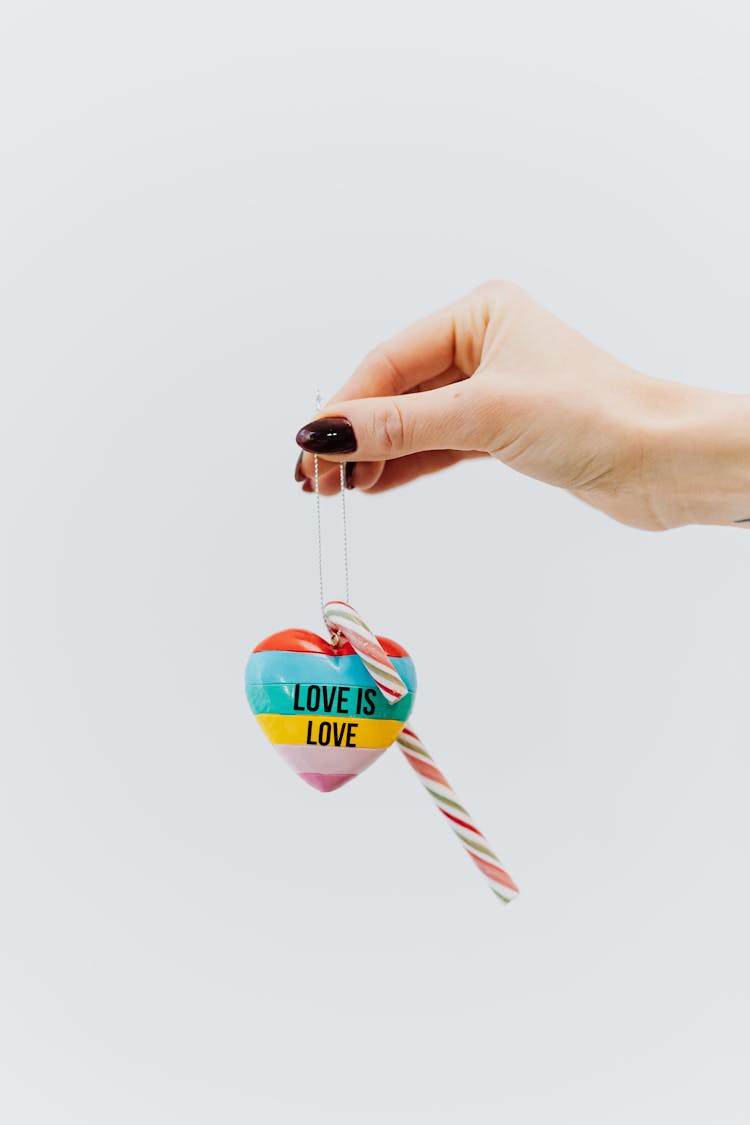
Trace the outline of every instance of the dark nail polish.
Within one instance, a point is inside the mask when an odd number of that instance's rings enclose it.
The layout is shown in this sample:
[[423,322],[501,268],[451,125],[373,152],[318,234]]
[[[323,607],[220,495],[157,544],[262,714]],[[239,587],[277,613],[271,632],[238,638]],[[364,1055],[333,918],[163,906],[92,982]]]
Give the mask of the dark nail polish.
[[297,443],[306,451],[323,454],[340,454],[354,452],[357,448],[357,442],[352,425],[345,417],[334,416],[314,420],[302,428],[296,436]]
[[302,483],[306,478],[301,469],[301,466],[303,454],[300,453],[295,466],[294,477],[295,481]]
[[356,463],[352,462],[346,462],[345,467],[345,487],[350,490],[355,488],[354,477]]
[[302,491],[310,493],[314,491],[314,486],[312,481],[308,479],[305,479],[302,485]]

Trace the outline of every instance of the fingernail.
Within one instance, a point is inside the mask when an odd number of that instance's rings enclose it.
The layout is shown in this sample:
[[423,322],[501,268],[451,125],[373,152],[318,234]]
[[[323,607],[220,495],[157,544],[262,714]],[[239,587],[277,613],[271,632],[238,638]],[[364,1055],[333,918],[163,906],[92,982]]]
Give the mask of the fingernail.
[[303,453],[300,453],[295,466],[294,477],[295,481],[302,482],[307,479],[301,469]]
[[296,441],[303,449],[313,453],[330,454],[350,453],[357,450],[357,442],[352,425],[346,418],[335,416],[317,419],[309,423],[300,430],[296,437]]
[[314,486],[312,481],[308,479],[305,479],[302,485],[302,491],[310,493],[314,491]]
[[345,487],[350,490],[355,488],[354,477],[356,463],[352,462],[346,462],[345,467]]

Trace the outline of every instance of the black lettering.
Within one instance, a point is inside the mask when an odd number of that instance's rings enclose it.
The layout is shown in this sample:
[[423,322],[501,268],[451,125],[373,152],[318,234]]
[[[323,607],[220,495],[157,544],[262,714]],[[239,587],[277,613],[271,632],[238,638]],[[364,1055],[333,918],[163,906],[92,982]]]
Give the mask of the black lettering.
[[307,701],[306,706],[308,711],[313,712],[317,711],[320,703],[320,688],[316,685],[308,685],[307,692]]
[[346,746],[352,748],[356,748],[356,742],[355,737],[358,724],[355,722],[349,722],[347,725],[347,731]]
[[363,714],[367,716],[373,715],[375,711],[376,689],[372,688],[365,689],[365,704],[363,710]]
[[307,730],[307,736],[306,741],[308,745],[317,745],[316,740],[312,737],[312,733],[313,721],[308,719]]
[[296,683],[294,687],[293,709],[296,711],[304,711],[305,709],[299,702],[299,693],[300,685]]
[[333,723],[333,732],[334,744],[338,747],[342,746],[344,740],[346,724]]
[[329,745],[331,737],[331,722],[323,721],[319,723],[318,734],[318,744],[326,746]]

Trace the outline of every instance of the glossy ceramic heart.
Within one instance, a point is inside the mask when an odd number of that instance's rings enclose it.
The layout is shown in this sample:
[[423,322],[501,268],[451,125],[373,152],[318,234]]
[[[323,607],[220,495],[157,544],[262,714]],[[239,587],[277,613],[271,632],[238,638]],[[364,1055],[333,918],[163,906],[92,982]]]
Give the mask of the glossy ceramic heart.
[[398,737],[412,709],[416,684],[415,668],[408,654],[400,645],[383,637],[377,638],[409,690],[401,700],[391,705],[383,696],[352,646],[342,641],[337,647],[310,631],[291,629],[273,635],[255,647],[246,667],[246,690],[248,701],[267,737],[297,774],[315,788],[327,792],[338,788],[373,764]]

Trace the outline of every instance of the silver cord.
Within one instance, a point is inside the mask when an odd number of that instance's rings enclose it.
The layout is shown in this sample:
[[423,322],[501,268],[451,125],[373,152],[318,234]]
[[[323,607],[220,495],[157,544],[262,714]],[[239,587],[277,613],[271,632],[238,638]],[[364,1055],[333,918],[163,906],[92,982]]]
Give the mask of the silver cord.
[[319,471],[318,456],[314,454],[314,480],[316,515],[316,529],[318,564],[319,592],[321,612],[325,619],[324,607],[325,605],[324,592],[323,571],[322,548],[321,517],[319,485]]
[[[316,539],[318,563],[319,592],[321,612],[325,621],[325,603],[323,569],[322,535],[319,479],[319,456],[314,453],[314,484],[316,515]],[[348,537],[348,530],[346,510],[345,463],[341,462],[339,468],[343,546],[345,589],[345,600],[348,604],[350,600],[350,583]],[[316,390],[316,412],[320,412],[322,405],[321,393]]]
[[347,604],[350,602],[350,586],[349,565],[348,534],[346,510],[345,463],[341,461],[339,474],[340,480],[341,514],[342,521],[343,543],[344,572],[345,576],[345,600]]
[[[318,455],[314,453],[314,483],[316,514],[316,531],[318,564],[319,592],[321,612],[325,620],[324,606],[325,606],[323,572],[322,545],[321,517],[319,483],[319,460]],[[316,388],[315,401],[315,411],[319,412],[322,406],[320,391]]]

